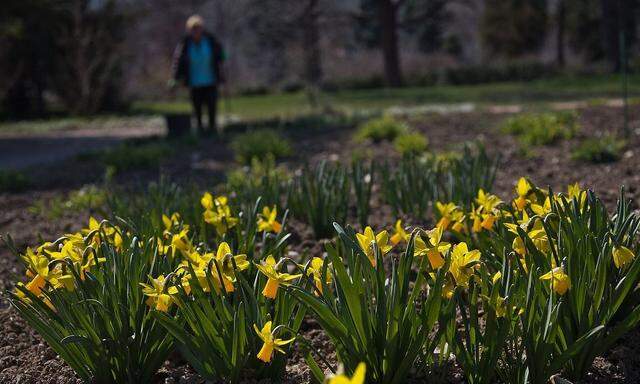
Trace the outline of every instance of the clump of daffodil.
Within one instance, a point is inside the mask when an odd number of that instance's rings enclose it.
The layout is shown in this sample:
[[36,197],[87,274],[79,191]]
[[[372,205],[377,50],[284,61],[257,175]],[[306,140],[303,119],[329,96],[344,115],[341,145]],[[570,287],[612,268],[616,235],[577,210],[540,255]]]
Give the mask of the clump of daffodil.
[[402,221],[399,219],[395,222],[394,229],[394,233],[391,237],[390,240],[391,242],[394,246],[400,243],[406,243],[408,242],[410,237],[409,233],[406,232],[402,225]]
[[266,363],[271,362],[273,356],[273,352],[277,351],[284,354],[285,352],[282,347],[294,341],[295,337],[287,340],[280,339],[275,337],[272,328],[272,322],[268,321],[261,330],[255,323],[254,325],[254,329],[260,338],[264,342],[262,347],[257,355],[258,359]]
[[233,216],[230,208],[228,205],[228,200],[226,196],[219,196],[215,198],[209,192],[205,192],[201,199],[201,204],[205,210],[203,214],[204,221],[214,226],[218,235],[222,236],[231,228],[233,228],[238,222],[238,218]]
[[612,251],[612,255],[615,266],[619,269],[632,262],[635,257],[635,255],[632,250],[624,246],[614,246]]
[[[318,257],[314,257],[309,265],[306,270],[307,276],[313,276],[314,284],[316,288],[316,295],[323,293],[323,278],[322,273],[324,265],[324,260]],[[330,284],[332,280],[331,270],[328,267],[326,270],[326,274],[324,284]]]
[[495,195],[487,193],[482,189],[480,189],[475,200],[478,206],[472,210],[470,215],[472,219],[472,232],[479,232],[483,230],[492,230],[495,221],[501,216],[501,212],[499,206],[503,201]]
[[[248,268],[250,264],[246,259],[246,255],[242,254],[234,256],[227,242],[222,242],[215,253],[209,252],[205,253],[201,253],[195,250],[190,253],[181,263],[176,272],[182,277],[182,284],[186,292],[190,294],[190,280],[195,277],[204,291],[209,292],[213,290],[219,294],[222,288],[228,293],[235,290],[234,285],[236,278],[235,271],[242,271]],[[191,267],[196,275],[191,275]],[[208,275],[214,283],[212,287]]]
[[436,227],[442,228],[442,230],[446,230],[450,229],[457,232],[462,232],[464,227],[463,223],[464,219],[464,213],[461,208],[452,202],[446,203],[436,202],[436,208],[438,212],[440,217],[436,225]]
[[426,231],[428,243],[424,241],[421,236],[416,237],[415,241],[414,252],[416,256],[427,256],[431,266],[434,269],[440,269],[445,263],[444,254],[451,248],[451,244],[447,242],[442,241],[442,238],[444,231],[442,227],[437,227],[429,231]]
[[325,381],[326,384],[364,384],[366,376],[366,365],[364,362],[360,362],[356,368],[352,377],[350,378],[340,371],[344,369],[340,369],[338,373],[335,375],[328,377]]
[[[115,249],[120,249],[122,245],[122,239],[119,228],[109,223],[108,225],[103,225],[102,228],[103,232],[106,236],[106,240],[112,244],[117,248]],[[94,217],[90,217],[89,222],[88,228],[83,229],[78,233],[73,235],[79,236],[86,235],[101,229],[101,224]],[[91,238],[91,242],[96,245],[98,245],[100,241],[100,237],[95,235]]]
[[[520,257],[522,263],[526,271],[527,267],[524,262],[524,259],[527,253],[526,249],[525,240],[520,235],[518,231],[518,227],[524,229],[528,237],[539,251],[546,254],[550,249],[550,244],[548,236],[541,219],[536,217],[530,218],[524,210],[523,212],[523,219],[518,221],[518,224],[510,223],[505,223],[505,225],[510,232],[516,235],[512,243],[512,248]],[[551,261],[555,268],[555,260],[553,257]]]
[[277,209],[274,204],[273,208],[263,207],[262,213],[258,215],[258,219],[257,223],[258,227],[258,231],[263,232],[269,232],[278,233],[281,231],[282,227],[281,223],[276,220],[277,216]]
[[446,281],[443,290],[443,296],[447,298],[451,298],[456,287],[467,289],[470,280],[480,262],[481,253],[477,250],[469,250],[467,244],[463,242],[454,245],[451,254],[451,262],[448,270],[451,280]]
[[272,299],[276,298],[278,290],[281,285],[289,285],[291,281],[296,279],[302,276],[302,274],[295,274],[281,273],[277,271],[277,265],[273,256],[269,255],[266,259],[256,266],[260,272],[264,274],[267,278],[267,282],[262,292],[265,297]]
[[148,297],[145,304],[161,312],[168,312],[173,302],[171,295],[177,294],[177,288],[166,286],[168,281],[164,275],[161,275],[156,278],[150,277],[151,285],[140,283],[143,288],[144,295]]
[[382,255],[388,254],[392,247],[389,243],[388,231],[384,230],[375,235],[371,227],[367,226],[363,233],[356,233],[357,240],[362,250],[370,261],[373,267],[375,268],[377,264],[376,257],[374,251],[374,243],[378,248]]
[[552,270],[540,277],[540,280],[545,281],[551,281],[551,287],[556,293],[560,295],[564,295],[571,287],[571,282],[569,276],[564,273],[563,267],[556,267],[552,269]]

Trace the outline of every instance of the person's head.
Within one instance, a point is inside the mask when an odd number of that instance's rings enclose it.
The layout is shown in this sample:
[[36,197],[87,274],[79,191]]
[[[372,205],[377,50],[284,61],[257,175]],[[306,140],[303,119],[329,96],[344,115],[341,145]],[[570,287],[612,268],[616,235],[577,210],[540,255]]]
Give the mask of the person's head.
[[196,14],[189,17],[186,23],[186,27],[187,33],[189,33],[193,39],[197,41],[201,38],[204,28],[204,21],[202,17]]

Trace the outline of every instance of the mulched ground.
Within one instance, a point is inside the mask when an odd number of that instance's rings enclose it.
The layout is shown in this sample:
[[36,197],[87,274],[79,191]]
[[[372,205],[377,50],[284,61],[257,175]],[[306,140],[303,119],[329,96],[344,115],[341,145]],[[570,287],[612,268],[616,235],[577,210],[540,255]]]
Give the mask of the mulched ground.
[[[532,155],[524,157],[515,138],[500,134],[496,128],[508,115],[475,112],[413,117],[407,119],[411,126],[427,135],[433,151],[455,150],[461,141],[480,140],[490,152],[500,154],[502,160],[494,191],[505,198],[511,195],[515,179],[525,174],[540,186],[550,185],[555,190],[564,190],[568,184],[578,181],[584,187],[593,189],[610,205],[614,204],[621,185],[625,185],[627,193],[637,208],[640,197],[640,151],[640,106],[630,109],[630,119],[633,132],[622,160],[609,164],[591,164],[573,161],[570,154],[577,142],[587,137],[597,137],[622,126],[622,109],[607,107],[590,107],[580,111],[582,130],[577,138],[550,146],[534,148]],[[51,239],[84,226],[88,212],[73,212],[55,220],[45,218],[29,209],[35,201],[51,199],[90,182],[98,182],[104,174],[99,165],[86,160],[73,159],[59,164],[29,170],[29,176],[38,182],[32,190],[17,194],[0,194],[0,234],[10,233],[19,249],[37,243],[39,238]],[[0,300],[0,383],[74,383],[79,381],[74,374],[4,302]],[[224,172],[232,164],[233,156],[223,143],[209,139],[187,149],[182,148],[158,170],[128,172],[117,177],[116,182],[127,185],[142,185],[162,174],[183,182],[195,182],[203,186],[211,186],[220,181]],[[390,144],[362,146],[351,141],[352,131],[343,127],[321,131],[291,133],[297,155],[287,161],[289,166],[294,167],[306,161],[317,161],[321,159],[350,160],[353,153],[368,153],[375,159],[382,160],[397,157]],[[634,330],[604,356],[598,357],[585,383],[640,383],[640,330]],[[185,364],[169,360],[157,376],[157,383],[198,383],[204,381]],[[0,249],[0,290],[8,289],[22,272],[16,258],[2,245]],[[308,383],[308,371],[301,355],[295,350],[287,368],[285,383]],[[331,359],[335,359],[330,343],[312,319],[303,325],[304,335]],[[294,249],[310,248],[312,255],[321,252],[321,247],[311,239],[310,229],[300,222],[292,222],[295,242]],[[388,208],[380,205],[376,197],[370,221],[375,226],[391,226],[394,220]],[[412,382],[442,382],[463,383],[459,370],[454,367],[449,373],[427,378],[417,378]]]

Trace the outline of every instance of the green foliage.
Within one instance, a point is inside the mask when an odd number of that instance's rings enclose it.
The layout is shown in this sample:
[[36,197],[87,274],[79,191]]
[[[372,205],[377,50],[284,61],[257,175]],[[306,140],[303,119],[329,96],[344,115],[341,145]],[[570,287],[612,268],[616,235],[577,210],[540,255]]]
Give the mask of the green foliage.
[[490,190],[493,184],[499,160],[488,155],[482,146],[466,144],[461,151],[456,151],[442,155],[418,157],[414,156],[406,156],[395,166],[387,162],[381,169],[381,181],[383,198],[392,208],[396,216],[402,214],[409,215],[425,220],[430,204],[435,201],[451,201],[465,207],[470,206],[479,188]]
[[234,169],[227,173],[227,177],[226,190],[235,193],[238,201],[245,202],[254,202],[260,197],[264,205],[271,206],[280,206],[281,202],[281,197],[286,195],[287,186],[291,177],[285,168],[276,166],[274,158],[271,154],[263,162],[254,157],[249,166]]
[[626,144],[624,140],[619,139],[612,135],[608,135],[598,138],[589,138],[580,143],[572,152],[572,158],[576,160],[585,161],[595,163],[601,163],[614,162],[620,159],[622,150],[623,150]]
[[425,152],[428,146],[428,139],[423,135],[419,133],[408,133],[398,136],[394,140],[394,147],[400,154],[405,155],[411,154],[414,155],[418,155]]
[[[385,384],[390,383],[405,383],[415,364],[420,363],[424,369],[432,359],[435,343],[438,338],[435,327],[442,300],[441,288],[445,273],[443,269],[435,273],[436,287],[425,294],[421,292],[425,282],[426,257],[414,258],[414,239],[418,234],[414,233],[405,252],[398,259],[392,258],[390,269],[384,260],[382,251],[372,242],[372,251],[378,267],[373,267],[372,263],[358,244],[355,234],[351,228],[344,229],[334,223],[341,241],[336,245],[326,244],[328,256],[323,267],[322,289],[317,296],[295,287],[290,291],[313,314],[335,347],[338,358],[350,375],[361,361],[367,365],[367,383]],[[409,284],[409,276],[413,275],[412,266],[418,269],[416,284]],[[329,287],[325,282],[330,270],[334,283]]]
[[31,184],[31,183],[27,176],[23,173],[18,171],[6,170],[0,170],[0,192],[20,192],[26,190]]
[[553,144],[559,140],[573,138],[580,128],[576,113],[570,112],[556,112],[554,113],[530,114],[522,114],[508,119],[501,127],[502,132],[517,136],[523,145],[529,146]]
[[268,129],[261,129],[259,130],[251,131],[237,135],[231,141],[230,146],[234,152],[237,160],[244,164],[248,164],[255,158],[261,161],[265,161],[268,157],[272,156],[275,160],[288,156],[292,154],[292,147],[289,141],[276,131]]
[[392,141],[397,137],[408,132],[409,129],[406,124],[397,120],[391,116],[384,116],[382,117],[370,120],[360,125],[355,135],[356,139],[361,141],[364,140],[369,139],[375,142],[388,141]]
[[385,202],[391,206],[396,217],[402,214],[408,214],[418,218],[425,218],[429,207],[430,202],[437,198],[437,176],[435,164],[433,157],[426,157],[406,156],[395,166],[387,161],[381,168],[381,174],[382,194]]
[[305,220],[312,228],[316,238],[328,238],[333,234],[331,222],[342,220],[346,220],[349,207],[350,185],[350,179],[348,171],[339,164],[330,164],[324,161],[313,168],[305,167],[299,176],[295,177],[289,188],[287,203],[294,217]]
[[[131,383],[150,382],[172,349],[173,341],[153,318],[139,284],[145,282],[149,274],[161,272],[166,265],[159,260],[153,240],[141,242],[142,237],[130,235],[127,231],[121,231],[105,221],[81,240],[65,237],[58,240],[44,252],[49,262],[48,273],[52,275],[54,268],[60,268],[63,274],[57,281],[62,283],[64,287],[51,286],[55,280],[51,276],[42,289],[42,294],[37,296],[32,292],[33,286],[18,285],[16,291],[10,293],[9,299],[12,305],[20,314],[44,339],[59,356],[86,382],[103,383]],[[57,245],[74,243],[74,247],[86,246],[85,250],[79,249],[61,259],[54,256]],[[114,231],[122,238],[122,244],[113,241]],[[70,257],[81,257],[77,261]],[[28,268],[32,268],[25,258]],[[86,268],[95,262],[94,267]]]
[[62,217],[67,212],[83,212],[87,211],[92,214],[97,213],[103,216],[107,216],[105,211],[108,195],[106,190],[94,184],[90,184],[70,193],[66,197],[56,196],[47,201],[43,200],[38,200],[34,205],[29,208],[31,212],[44,216],[50,219],[56,219]]
[[371,205],[371,200],[373,185],[375,181],[376,169],[375,164],[372,160],[368,165],[366,163],[358,161],[353,161],[351,165],[351,176],[355,198],[356,213],[360,225],[363,228],[367,226]]
[[138,169],[151,168],[156,168],[173,153],[172,147],[168,144],[163,142],[140,142],[142,143],[129,142],[103,151],[92,155],[81,155],[80,158],[88,157],[95,157],[108,169],[116,173]]

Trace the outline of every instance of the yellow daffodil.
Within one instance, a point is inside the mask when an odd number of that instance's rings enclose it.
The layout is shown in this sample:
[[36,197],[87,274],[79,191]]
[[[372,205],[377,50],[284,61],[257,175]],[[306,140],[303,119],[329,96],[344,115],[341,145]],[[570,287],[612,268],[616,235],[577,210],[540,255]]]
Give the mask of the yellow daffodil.
[[544,281],[549,280],[551,281],[551,286],[554,291],[560,295],[564,295],[571,287],[571,282],[569,276],[565,274],[562,267],[555,267],[549,272],[539,278]]
[[394,227],[394,233],[391,237],[390,240],[393,245],[396,245],[402,242],[404,242],[405,243],[409,241],[410,236],[404,229],[402,225],[402,223],[400,219],[398,219],[395,224]]
[[272,359],[273,354],[274,350],[284,354],[286,352],[281,348],[295,340],[295,337],[287,340],[279,339],[274,336],[272,332],[272,322],[270,321],[264,325],[262,329],[259,329],[255,323],[254,325],[254,329],[258,335],[261,340],[263,341],[263,345],[259,352],[257,356],[258,359],[268,364]]
[[578,202],[581,209],[584,205],[586,201],[587,196],[586,192],[581,189],[579,183],[577,182],[573,184],[568,186],[567,195],[570,200],[576,199]]
[[497,208],[503,201],[497,196],[492,194],[486,193],[483,189],[479,189],[478,194],[475,200],[483,212],[487,213],[492,212],[497,209]]
[[258,227],[258,231],[271,232],[278,233],[282,230],[282,225],[276,220],[277,214],[277,210],[275,206],[271,209],[269,207],[265,206],[262,211],[262,214],[259,215],[257,223]]
[[327,384],[364,384],[366,376],[366,365],[364,362],[360,362],[356,368],[352,377],[350,378],[343,373],[339,373],[327,379]]
[[202,199],[201,202],[205,210],[203,217],[204,221],[215,226],[217,234],[221,236],[225,234],[229,229],[234,227],[238,222],[238,218],[232,216],[227,197],[223,196],[220,196],[214,199],[210,194],[205,194]]
[[205,192],[201,198],[200,202],[201,202],[202,207],[206,210],[212,210],[214,207],[214,199],[212,194],[208,192]]
[[262,263],[256,265],[259,271],[263,273],[268,279],[266,284],[262,292],[264,296],[271,299],[275,299],[280,285],[289,285],[291,281],[302,276],[302,274],[297,274],[293,275],[286,273],[279,273],[276,269],[276,263],[274,257],[270,255]]
[[178,233],[173,235],[171,241],[171,245],[175,251],[176,250],[180,251],[185,256],[191,253],[193,249],[193,246],[189,237],[189,231],[187,227]]
[[[318,294],[322,294],[323,290],[323,284],[322,273],[324,265],[324,260],[318,257],[314,257],[311,261],[310,265],[307,268],[307,276],[312,276],[314,280],[314,284],[317,290],[315,293]],[[326,271],[325,282],[326,284],[330,284],[332,280],[331,270],[328,267]]]
[[162,216],[162,221],[166,232],[171,232],[172,228],[178,225],[180,221],[180,214],[176,212],[175,212],[170,217],[164,214]]
[[418,256],[427,256],[429,260],[430,264],[433,269],[438,269],[444,265],[445,261],[443,255],[445,253],[451,248],[451,244],[447,242],[442,242],[442,236],[444,231],[442,227],[437,227],[427,232],[429,243],[427,245],[421,237],[416,237],[415,244],[415,249],[414,253]]
[[[436,202],[436,207],[440,215],[440,218],[436,226],[441,228],[446,231],[453,223],[460,222],[464,215],[462,211],[455,203],[451,202],[445,204],[440,202]],[[460,230],[454,229],[458,231]]]
[[469,280],[473,274],[477,265],[479,264],[481,253],[477,250],[473,250],[469,251],[467,244],[463,242],[455,245],[451,253],[451,263],[449,269],[449,271],[455,282],[456,286],[460,286],[467,289]]
[[376,267],[377,263],[373,244],[375,243],[383,256],[391,250],[392,245],[388,244],[389,240],[388,232],[384,230],[375,235],[371,227],[367,226],[362,234],[357,232],[356,237],[361,248],[370,261],[373,267]]
[[545,199],[544,203],[542,205],[534,203],[533,202],[530,206],[532,211],[537,215],[544,217],[551,212],[551,201],[548,195]]
[[151,278],[151,285],[140,283],[143,288],[144,295],[148,297],[146,304],[151,307],[159,311],[164,312],[168,311],[172,303],[171,295],[177,294],[177,289],[174,287],[168,287],[165,290],[165,285],[167,281],[164,275],[161,275],[157,278]]
[[531,184],[522,176],[518,181],[516,187],[516,193],[518,196],[514,201],[514,205],[519,211],[523,210],[526,205],[528,201],[527,198],[529,194],[532,190]]
[[615,266],[619,269],[631,262],[636,257],[632,250],[624,246],[614,246],[612,253],[613,259]]

